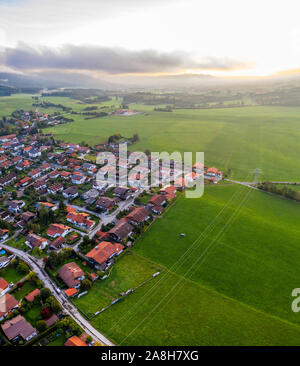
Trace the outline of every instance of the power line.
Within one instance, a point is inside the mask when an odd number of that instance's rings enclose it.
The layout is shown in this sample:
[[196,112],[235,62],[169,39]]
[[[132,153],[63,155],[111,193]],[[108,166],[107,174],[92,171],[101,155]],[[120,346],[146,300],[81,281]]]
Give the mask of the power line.
[[249,172],[250,174],[254,174],[254,184],[257,184],[258,182],[258,175],[263,174],[263,173],[262,169],[257,168],[253,170],[250,170]]

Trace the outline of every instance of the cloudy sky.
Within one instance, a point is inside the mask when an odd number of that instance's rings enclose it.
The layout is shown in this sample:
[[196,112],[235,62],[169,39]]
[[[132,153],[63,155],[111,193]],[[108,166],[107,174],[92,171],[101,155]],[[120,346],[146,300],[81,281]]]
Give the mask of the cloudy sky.
[[263,76],[285,71],[291,72],[300,69],[300,23],[299,19],[300,1],[294,0],[126,0],[0,0],[0,70],[10,70],[18,72],[59,70],[86,73],[96,76],[114,78],[126,75],[148,75],[194,73],[227,76]]

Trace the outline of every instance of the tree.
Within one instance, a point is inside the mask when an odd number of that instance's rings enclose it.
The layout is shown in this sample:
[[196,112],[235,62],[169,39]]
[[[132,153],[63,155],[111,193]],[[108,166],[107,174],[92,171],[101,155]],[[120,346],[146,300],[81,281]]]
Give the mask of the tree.
[[81,289],[84,291],[86,291],[92,287],[92,283],[89,279],[85,279],[81,281]]
[[51,309],[53,312],[57,314],[58,313],[62,310],[62,308],[60,304],[53,295],[51,298],[50,304],[51,308]]
[[51,317],[52,313],[51,309],[47,306],[43,307],[40,313],[41,317],[44,319],[49,319]]
[[29,272],[29,268],[25,263],[21,262],[17,265],[16,271],[21,274],[25,274]]
[[36,329],[40,332],[44,332],[42,331],[46,330],[47,326],[46,322],[43,320],[39,320],[41,321],[37,321],[36,325]]
[[46,299],[51,296],[51,292],[50,289],[46,288],[42,288],[40,292],[42,300],[44,301],[48,300]]

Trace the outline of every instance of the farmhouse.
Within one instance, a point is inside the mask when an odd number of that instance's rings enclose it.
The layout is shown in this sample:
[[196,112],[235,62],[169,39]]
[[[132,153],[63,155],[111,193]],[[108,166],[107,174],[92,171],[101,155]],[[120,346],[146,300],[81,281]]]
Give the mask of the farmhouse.
[[31,326],[31,324],[26,321],[21,315],[19,315],[5,322],[5,323],[1,325],[2,330],[10,341],[14,341],[20,339],[20,338],[24,340],[24,341],[28,341],[37,335],[37,330]]
[[112,242],[108,242],[102,241],[104,242],[99,243],[96,247],[86,254],[86,256],[90,262],[96,266],[96,268],[103,270],[109,265],[110,265],[109,259],[122,253],[124,246],[118,243],[114,244],[110,243]]
[[70,262],[72,263],[68,263],[61,267],[58,273],[59,276],[69,288],[77,288],[77,290],[80,286],[80,283],[85,277],[84,273],[80,267],[74,262]]

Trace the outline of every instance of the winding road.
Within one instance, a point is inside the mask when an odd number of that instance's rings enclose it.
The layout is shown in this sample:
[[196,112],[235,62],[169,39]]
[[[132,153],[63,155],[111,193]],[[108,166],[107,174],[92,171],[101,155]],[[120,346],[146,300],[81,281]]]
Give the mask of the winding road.
[[76,307],[67,300],[62,292],[58,293],[56,289],[57,288],[55,284],[52,280],[47,274],[42,267],[42,261],[37,259],[26,253],[21,250],[12,247],[1,242],[0,247],[1,247],[11,252],[25,261],[38,276],[43,283],[45,287],[49,288],[53,294],[60,303],[65,313],[69,315],[80,325],[82,329],[96,341],[97,341],[104,345],[114,346],[114,344],[102,334],[95,329],[79,312]]

